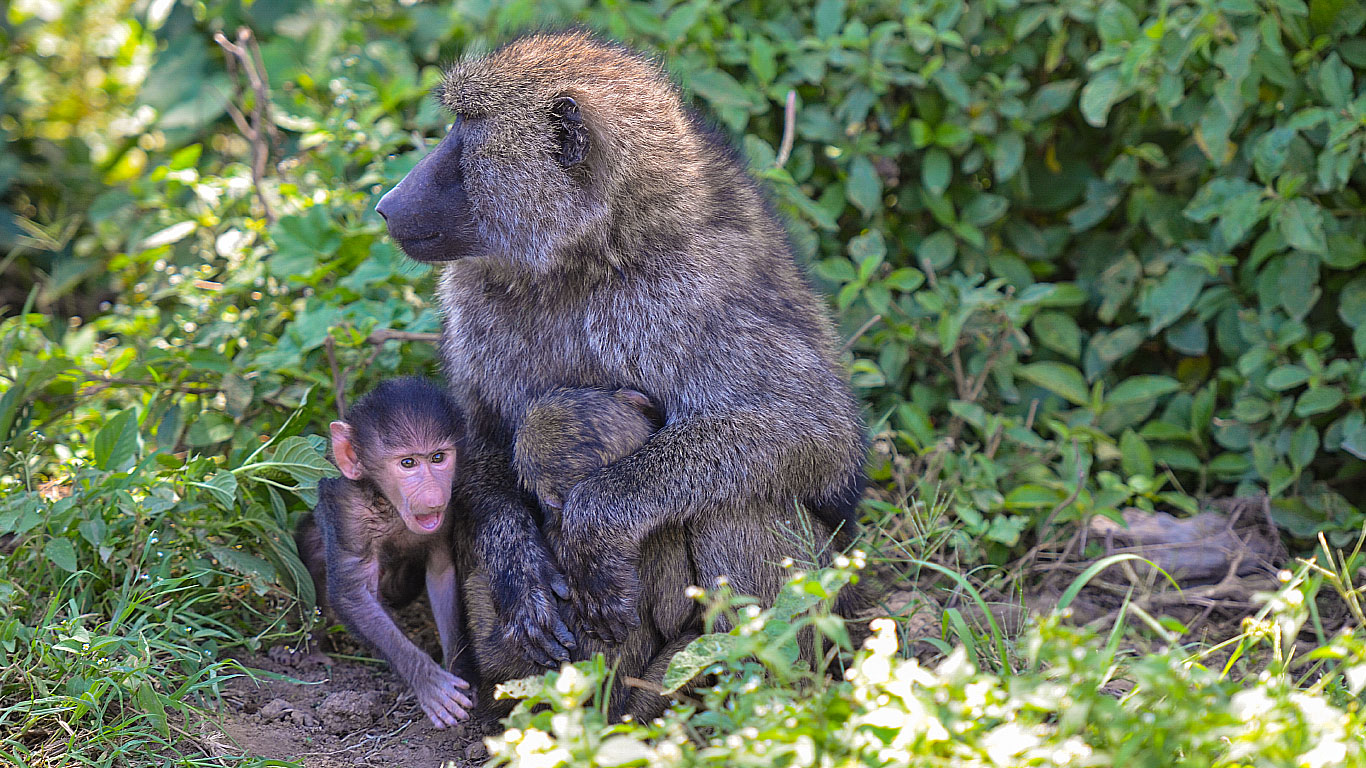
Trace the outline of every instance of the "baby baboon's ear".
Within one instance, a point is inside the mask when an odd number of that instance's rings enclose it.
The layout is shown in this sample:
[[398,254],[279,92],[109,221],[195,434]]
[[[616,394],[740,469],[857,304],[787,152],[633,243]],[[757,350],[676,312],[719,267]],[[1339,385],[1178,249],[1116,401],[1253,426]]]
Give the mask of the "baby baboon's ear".
[[663,414],[653,401],[645,394],[636,390],[628,388],[620,388],[613,395],[618,401],[626,403],[636,408],[649,420],[653,422],[658,426],[663,422]]
[[587,128],[584,123],[578,104],[572,97],[565,95],[556,98],[552,104],[551,113],[558,141],[557,161],[565,168],[573,167],[583,162],[587,156],[589,140]]

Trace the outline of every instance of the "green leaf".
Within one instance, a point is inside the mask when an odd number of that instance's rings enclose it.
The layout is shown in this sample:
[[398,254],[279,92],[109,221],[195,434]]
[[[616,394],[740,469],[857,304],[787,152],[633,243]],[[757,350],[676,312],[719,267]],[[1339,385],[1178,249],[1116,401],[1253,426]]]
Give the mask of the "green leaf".
[[236,495],[238,485],[236,476],[227,470],[219,470],[205,482],[196,484],[208,491],[211,497],[216,504],[226,510],[230,511],[235,507]]
[[1011,131],[998,136],[992,150],[992,161],[997,184],[1006,182],[1015,176],[1023,164],[1025,148],[1024,139],[1017,132]]
[[93,439],[92,449],[96,467],[103,470],[118,470],[131,463],[135,458],[138,447],[138,433],[137,412],[136,408],[129,408],[116,415],[101,427]]
[[1322,209],[1310,200],[1303,198],[1294,198],[1283,205],[1277,221],[1279,228],[1287,243],[1292,247],[1313,254],[1324,254],[1327,249]]
[[1292,434],[1289,454],[1293,465],[1298,469],[1302,469],[1310,464],[1317,453],[1320,443],[1318,432],[1310,422],[1304,422]]
[[846,0],[818,0],[814,12],[814,25],[816,36],[821,39],[827,39],[835,35],[841,27],[843,22]]
[[1004,500],[1005,509],[1043,509],[1055,506],[1066,497],[1065,492],[1057,488],[1048,487],[1035,484],[1024,484],[1013,489],[1007,494]]
[[1157,474],[1152,453],[1146,442],[1136,433],[1131,429],[1126,429],[1120,438],[1121,468],[1127,476],[1140,475],[1146,477],[1153,477]]
[[1366,276],[1355,278],[1344,286],[1338,299],[1338,314],[1345,324],[1353,328],[1366,325]]
[[963,210],[962,220],[974,226],[984,227],[996,222],[1004,216],[1009,206],[1008,200],[1002,196],[985,192],[977,195]]
[[922,183],[926,190],[935,195],[941,195],[947,190],[951,177],[951,165],[949,155],[945,150],[936,147],[929,150],[925,155],[922,168]]
[[1349,270],[1366,262],[1366,244],[1354,237],[1340,233],[1336,233],[1328,236],[1328,247],[1323,259],[1325,265],[1331,268],[1341,270]]
[[1105,127],[1110,108],[1122,98],[1120,72],[1117,67],[1110,67],[1092,75],[1081,91],[1080,108],[1085,121],[1094,127]]
[[719,69],[707,69],[693,72],[688,81],[691,88],[715,107],[726,107],[744,110],[750,110],[756,108],[756,97],[729,74]]
[[850,201],[862,211],[864,215],[870,217],[882,208],[882,183],[871,161],[862,155],[854,158],[850,165],[848,178],[845,185],[846,193]]
[[1083,375],[1074,367],[1063,363],[1047,361],[1027,364],[1016,370],[1018,376],[1060,396],[1078,406],[1088,405],[1090,401],[1090,394]]
[[1327,57],[1319,68],[1318,77],[1319,88],[1328,104],[1334,107],[1345,107],[1352,99],[1354,95],[1352,71],[1335,51]]
[[923,239],[917,249],[917,257],[922,263],[927,264],[935,271],[941,271],[949,267],[955,259],[957,250],[957,242],[951,233],[944,231],[938,231]]
[[48,561],[59,568],[70,573],[78,572],[78,564],[76,552],[73,543],[67,538],[51,538],[44,547],[44,554]]
[[1126,379],[1114,388],[1105,399],[1106,407],[1125,405],[1154,399],[1180,390],[1180,383],[1171,377],[1151,375],[1140,375]]
[[662,685],[666,692],[676,691],[713,664],[726,660],[734,656],[742,647],[741,638],[727,634],[713,633],[700,636],[691,642],[671,660],[663,678]]
[[1345,399],[1342,390],[1332,387],[1317,387],[1304,392],[1297,401],[1294,411],[1297,416],[1305,417],[1329,411],[1337,407]]
[[1081,331],[1075,320],[1068,314],[1052,311],[1039,312],[1032,322],[1035,339],[1043,346],[1075,359],[1079,357],[1081,352]]
[[1039,88],[1031,99],[1028,109],[1028,118],[1034,121],[1041,121],[1058,114],[1065,110],[1070,104],[1076,92],[1080,82],[1074,79],[1051,82]]
[[1294,252],[1286,256],[1284,266],[1278,283],[1280,290],[1280,303],[1290,317],[1296,320],[1303,320],[1308,314],[1321,295],[1318,285],[1319,271],[1317,257],[1301,252]]
[[1308,370],[1301,366],[1292,364],[1277,367],[1267,374],[1265,381],[1267,387],[1276,391],[1284,391],[1301,385],[1308,381],[1310,374]]
[[1140,315],[1150,318],[1149,333],[1154,334],[1181,318],[1192,305],[1199,294],[1208,275],[1203,268],[1189,263],[1172,269],[1154,286],[1144,293],[1139,306]]

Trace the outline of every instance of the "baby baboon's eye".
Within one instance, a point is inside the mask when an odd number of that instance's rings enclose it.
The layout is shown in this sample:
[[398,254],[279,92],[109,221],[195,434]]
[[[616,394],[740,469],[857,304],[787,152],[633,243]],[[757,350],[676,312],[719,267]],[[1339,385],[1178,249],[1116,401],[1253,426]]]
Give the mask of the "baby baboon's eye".
[[406,469],[411,469],[416,466],[416,462],[412,457],[403,458],[400,462],[401,466]]
[[430,460],[434,464],[440,464],[444,462],[446,458],[446,454],[443,452],[437,452],[432,455]]

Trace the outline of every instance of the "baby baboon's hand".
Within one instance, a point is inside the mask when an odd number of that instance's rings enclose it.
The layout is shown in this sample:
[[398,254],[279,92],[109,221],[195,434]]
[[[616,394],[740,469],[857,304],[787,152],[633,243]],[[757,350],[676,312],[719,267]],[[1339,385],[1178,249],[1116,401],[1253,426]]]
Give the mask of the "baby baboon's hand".
[[428,673],[426,679],[418,682],[415,686],[415,693],[421,707],[436,728],[441,729],[451,727],[468,718],[469,712],[473,707],[473,698],[466,691],[470,684],[463,679],[434,666]]

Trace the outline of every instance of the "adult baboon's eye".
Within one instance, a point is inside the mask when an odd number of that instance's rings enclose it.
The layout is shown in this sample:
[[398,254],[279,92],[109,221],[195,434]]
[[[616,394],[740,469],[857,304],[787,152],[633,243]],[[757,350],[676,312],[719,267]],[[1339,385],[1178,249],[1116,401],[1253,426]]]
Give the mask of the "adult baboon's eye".
[[432,455],[430,460],[434,464],[440,464],[444,462],[446,458],[445,452],[437,452]]
[[401,466],[406,469],[411,469],[415,467],[417,462],[411,457],[406,457],[408,458],[403,458],[400,462]]

